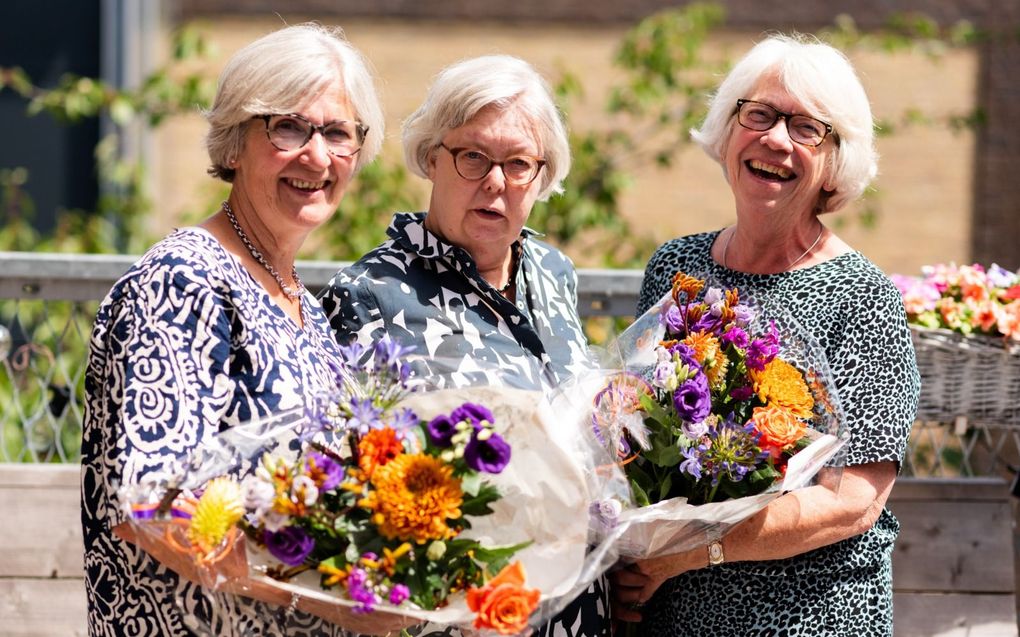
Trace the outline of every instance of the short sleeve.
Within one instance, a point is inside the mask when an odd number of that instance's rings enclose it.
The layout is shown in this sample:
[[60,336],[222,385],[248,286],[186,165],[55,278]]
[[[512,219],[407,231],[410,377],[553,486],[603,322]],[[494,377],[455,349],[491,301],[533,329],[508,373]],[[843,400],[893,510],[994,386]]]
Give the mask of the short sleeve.
[[877,277],[877,283],[848,296],[844,311],[846,322],[839,345],[830,362],[850,435],[847,464],[854,465],[885,461],[900,462],[905,452],[911,427],[915,419],[920,389],[920,379],[913,347],[901,299],[893,285],[883,277]]

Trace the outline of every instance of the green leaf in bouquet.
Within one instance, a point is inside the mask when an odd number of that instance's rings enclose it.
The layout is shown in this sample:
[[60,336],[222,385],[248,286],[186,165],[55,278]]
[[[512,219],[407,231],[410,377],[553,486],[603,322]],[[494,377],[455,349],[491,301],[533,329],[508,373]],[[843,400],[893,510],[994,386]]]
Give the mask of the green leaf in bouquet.
[[670,434],[661,432],[653,435],[651,448],[643,452],[643,457],[653,464],[662,467],[675,467],[680,463],[682,458],[680,448],[675,442],[674,437]]
[[672,488],[673,484],[672,472],[666,474],[659,486],[659,491],[658,500],[661,501],[670,497],[670,492]]
[[498,500],[501,496],[497,488],[491,484],[486,482],[481,482],[476,494],[469,498],[465,498],[460,508],[464,516],[480,516],[492,513],[492,509],[488,505]]
[[635,501],[638,506],[647,506],[651,504],[648,496],[646,492],[638,482],[638,481],[631,477],[630,482],[631,491]]
[[[642,409],[647,415],[646,424],[649,428],[661,430],[662,427],[669,427],[675,420],[674,415],[666,410],[654,397],[641,393],[638,398]],[[649,419],[655,422],[648,422]],[[659,424],[659,427],[654,426]]]
[[[497,547],[484,547],[480,546],[474,550],[474,558],[491,566],[489,570],[499,571],[509,560],[515,553],[531,545],[533,541],[528,541],[517,544]],[[498,566],[494,565],[497,563],[501,564]]]

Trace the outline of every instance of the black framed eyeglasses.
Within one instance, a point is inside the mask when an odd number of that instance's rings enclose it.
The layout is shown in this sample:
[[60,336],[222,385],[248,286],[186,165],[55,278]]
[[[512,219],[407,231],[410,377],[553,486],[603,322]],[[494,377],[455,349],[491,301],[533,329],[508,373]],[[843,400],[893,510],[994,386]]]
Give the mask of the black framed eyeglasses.
[[329,154],[339,157],[349,157],[359,152],[369,129],[358,121],[335,121],[317,125],[299,114],[264,114],[253,117],[265,121],[267,135],[271,143],[278,149],[284,151],[293,151],[305,146],[316,131],[322,136]]
[[500,167],[507,183],[517,186],[529,185],[537,177],[542,168],[547,162],[540,158],[527,155],[517,155],[509,157],[500,162],[495,161],[477,149],[460,147],[451,148],[440,142],[439,146],[451,153],[456,171],[463,178],[470,181],[478,181],[487,176],[495,165]]
[[790,139],[802,145],[816,147],[823,143],[827,136],[833,132],[833,127],[829,124],[810,116],[801,114],[794,114],[783,112],[768,104],[746,99],[738,99],[736,111],[738,124],[748,129],[761,132],[769,131],[781,117],[785,122]]

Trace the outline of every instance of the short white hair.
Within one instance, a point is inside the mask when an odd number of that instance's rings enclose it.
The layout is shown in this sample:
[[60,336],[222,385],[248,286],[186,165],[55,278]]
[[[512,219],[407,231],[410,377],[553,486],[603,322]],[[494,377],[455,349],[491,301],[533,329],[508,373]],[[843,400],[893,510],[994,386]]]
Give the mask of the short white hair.
[[325,27],[311,22],[284,28],[262,37],[246,46],[232,56],[220,76],[215,99],[211,109],[205,113],[209,128],[206,138],[206,146],[211,161],[210,174],[231,183],[236,172],[231,166],[243,149],[245,127],[254,115],[293,113],[339,80],[359,122],[369,129],[357,159],[357,170],[375,158],[383,143],[384,119],[369,64],[362,54],[349,43],[339,27]]
[[800,35],[773,35],[756,45],[734,66],[711,99],[707,115],[700,129],[691,129],[691,136],[711,158],[720,163],[725,171],[725,149],[736,122],[736,100],[748,97],[763,79],[772,77],[808,110],[808,114],[832,125],[835,149],[831,156],[828,180],[836,187],[832,193],[821,197],[818,212],[834,211],[859,198],[877,173],[878,154],[874,146],[874,123],[868,98],[860,81],[849,60],[842,52],[810,36]]
[[414,173],[427,179],[430,156],[448,132],[467,123],[484,108],[493,107],[502,110],[517,109],[531,124],[546,163],[541,175],[539,199],[544,201],[553,193],[562,192],[562,181],[569,172],[571,160],[567,131],[547,83],[533,67],[523,60],[509,55],[487,55],[461,61],[445,68],[436,76],[422,104],[403,124],[402,138],[406,165]]

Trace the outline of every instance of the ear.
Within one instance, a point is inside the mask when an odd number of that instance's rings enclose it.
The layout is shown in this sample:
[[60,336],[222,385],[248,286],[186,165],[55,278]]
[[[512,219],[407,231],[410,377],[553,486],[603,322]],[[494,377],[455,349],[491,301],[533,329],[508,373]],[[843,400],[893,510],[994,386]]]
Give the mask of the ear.
[[426,172],[429,179],[434,182],[437,168],[438,147],[431,149],[426,164],[427,169]]

